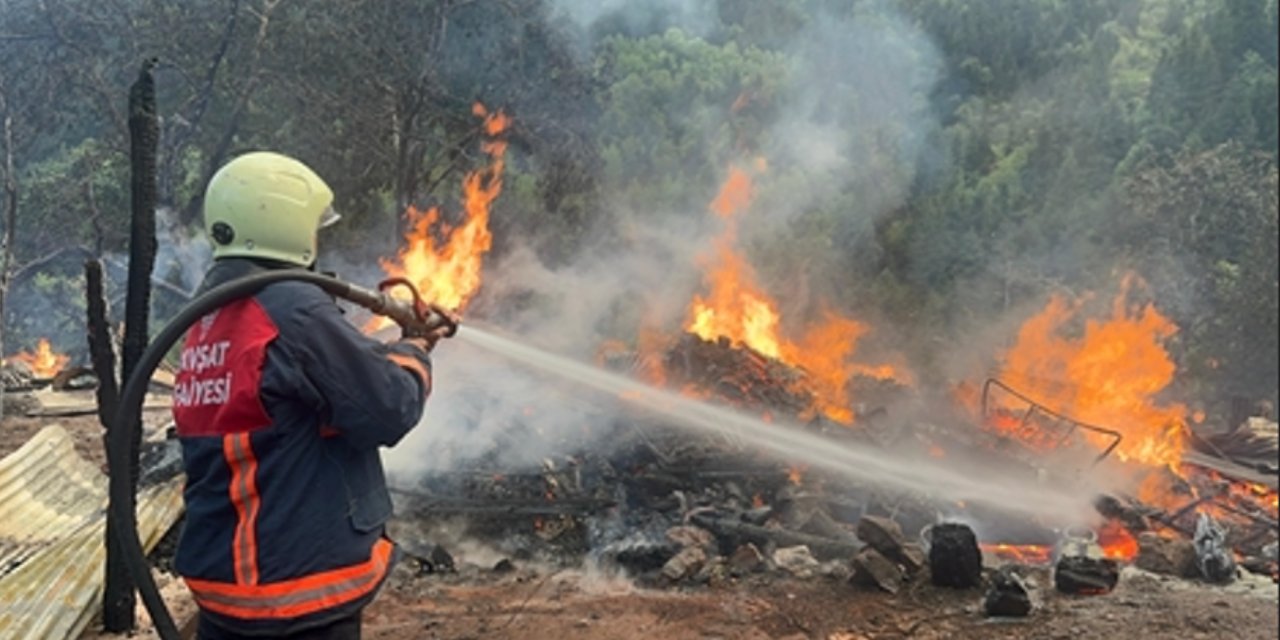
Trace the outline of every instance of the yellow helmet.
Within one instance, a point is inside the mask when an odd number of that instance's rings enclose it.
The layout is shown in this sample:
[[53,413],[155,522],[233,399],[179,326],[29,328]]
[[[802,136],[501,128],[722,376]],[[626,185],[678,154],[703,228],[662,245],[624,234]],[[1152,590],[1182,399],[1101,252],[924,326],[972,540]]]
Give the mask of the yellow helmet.
[[336,221],[339,217],[331,206],[333,193],[326,183],[306,165],[292,158],[272,152],[252,152],[233,159],[216,172],[209,182],[204,199],[204,229],[213,243],[213,258],[236,257],[264,258],[307,267],[316,260],[316,237],[318,229]]

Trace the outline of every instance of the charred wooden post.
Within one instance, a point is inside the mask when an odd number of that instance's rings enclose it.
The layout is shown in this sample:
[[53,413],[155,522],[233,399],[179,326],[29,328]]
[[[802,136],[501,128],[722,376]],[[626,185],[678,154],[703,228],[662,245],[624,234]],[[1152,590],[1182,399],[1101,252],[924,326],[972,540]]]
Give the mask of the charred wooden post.
[[752,542],[759,545],[794,546],[808,546],[818,557],[836,557],[851,558],[862,548],[858,544],[782,529],[767,528],[728,518],[704,514],[692,516],[692,523],[715,533],[719,536],[742,542]]
[[[122,358],[122,377],[127,380],[146,348],[149,336],[148,319],[150,308],[150,277],[154,266],[157,244],[155,233],[156,184],[158,125],[156,114],[154,79],[151,72],[157,60],[151,59],[144,62],[129,95],[129,126],[131,142],[131,197],[132,209],[125,333]],[[115,533],[110,518],[107,525],[107,549],[106,576],[103,597],[103,623],[106,631],[118,633],[130,630],[135,626],[135,588],[121,555],[115,548]],[[131,432],[128,469],[109,469],[112,474],[127,473],[132,490],[129,494],[127,509],[136,509],[135,491],[140,473],[138,460],[142,426],[140,422],[132,425],[113,424],[108,429],[127,429]]]
[[116,359],[111,335],[103,284],[103,268],[101,262],[89,259],[85,264],[88,342],[94,372],[98,380],[96,395],[99,419],[105,431],[115,413],[118,401],[118,385],[115,369]]

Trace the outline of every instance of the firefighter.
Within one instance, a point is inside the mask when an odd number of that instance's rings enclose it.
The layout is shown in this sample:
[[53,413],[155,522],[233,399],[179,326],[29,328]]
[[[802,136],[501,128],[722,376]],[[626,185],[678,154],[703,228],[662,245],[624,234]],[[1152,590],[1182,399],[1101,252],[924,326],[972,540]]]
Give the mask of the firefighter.
[[[429,353],[443,331],[384,343],[365,337],[345,320],[335,301],[314,284],[288,281],[270,285],[255,295],[229,304],[199,320],[187,334],[174,393],[174,418],[184,454],[186,516],[174,563],[199,607],[198,638],[359,638],[361,612],[384,582],[399,552],[383,531],[392,509],[378,448],[394,445],[418,423],[432,385]],[[261,270],[315,267],[318,230],[336,220],[330,187],[305,164],[280,154],[256,151],[231,160],[212,177],[204,197],[204,222],[215,260],[201,287],[202,291]]]

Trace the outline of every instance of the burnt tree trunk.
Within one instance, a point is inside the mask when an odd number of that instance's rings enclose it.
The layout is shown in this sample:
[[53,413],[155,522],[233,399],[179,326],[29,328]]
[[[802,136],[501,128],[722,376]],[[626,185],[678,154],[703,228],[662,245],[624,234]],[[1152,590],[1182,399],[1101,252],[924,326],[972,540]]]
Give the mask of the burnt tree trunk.
[[[0,245],[0,354],[4,353],[4,335],[5,301],[10,285],[17,210],[17,180],[14,173],[12,119],[9,110],[4,86],[0,83],[0,121],[5,149],[4,162],[4,235]],[[0,384],[0,419],[4,416],[4,387]]]
[[[151,72],[156,60],[144,61],[138,78],[129,91],[129,125],[131,145],[131,228],[124,343],[122,357],[122,380],[127,381],[146,348],[149,336],[148,319],[150,308],[150,280],[156,253],[155,221],[158,124],[156,116],[154,79]],[[103,606],[104,628],[109,632],[123,632],[134,628],[135,589],[133,581],[115,543],[115,533],[109,518],[107,530],[108,549]],[[127,508],[131,513],[136,507],[136,488],[139,475],[138,458],[142,427],[140,419],[133,424],[111,424],[108,429],[126,429],[130,431],[127,469],[109,469],[112,474],[128,473],[129,487]]]
[[93,370],[99,381],[96,391],[99,419],[104,428],[108,428],[117,408],[118,398],[118,384],[115,371],[116,361],[103,285],[103,267],[99,260],[90,260],[85,262],[87,317],[87,332]]

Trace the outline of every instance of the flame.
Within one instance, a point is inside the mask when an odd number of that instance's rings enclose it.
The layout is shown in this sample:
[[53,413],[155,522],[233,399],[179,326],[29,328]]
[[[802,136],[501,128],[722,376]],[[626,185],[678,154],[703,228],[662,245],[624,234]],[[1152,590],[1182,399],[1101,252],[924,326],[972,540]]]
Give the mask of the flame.
[[[1150,303],[1134,308],[1128,302],[1130,291],[1138,281],[1134,275],[1125,276],[1120,292],[1112,303],[1109,317],[1086,319],[1082,336],[1066,336],[1064,328],[1081,313],[1084,300],[1072,302],[1059,295],[1053,296],[1045,308],[1021,327],[1016,344],[1002,356],[1001,379],[1051,408],[1087,423],[1117,430],[1124,436],[1115,452],[1120,459],[1177,468],[1184,447],[1183,432],[1187,410],[1182,404],[1162,405],[1154,398],[1171,384],[1176,367],[1163,345],[1179,329]],[[1100,448],[1111,444],[1107,437],[1089,432],[1084,435]]]
[[1138,541],[1121,525],[1114,521],[1107,521],[1098,532],[1098,544],[1102,547],[1104,557],[1116,560],[1130,561],[1137,556],[1139,549]]
[[[492,241],[489,225],[489,214],[492,203],[501,192],[507,142],[500,137],[510,125],[510,119],[500,111],[491,112],[477,102],[473,107],[473,113],[483,119],[482,126],[488,139],[482,141],[481,150],[490,157],[488,165],[465,176],[462,187],[465,218],[456,228],[441,222],[439,209],[434,207],[424,211],[411,206],[406,214],[411,226],[405,237],[406,245],[398,254],[395,260],[382,260],[381,264],[388,277],[405,277],[415,284],[424,299],[450,309],[462,310],[480,288],[483,256],[489,251]],[[390,322],[380,317],[373,324],[375,329],[386,325]]]
[[40,337],[34,352],[23,351],[8,357],[8,360],[25,363],[29,366],[36,377],[45,378],[50,378],[55,376],[66,366],[70,359],[68,356],[54,352],[48,339]]
[[829,311],[797,341],[788,340],[781,334],[781,314],[776,302],[758,285],[754,271],[737,250],[737,217],[751,205],[755,191],[753,175],[766,171],[767,161],[758,157],[749,168],[731,166],[724,183],[708,207],[724,224],[723,232],[714,241],[713,258],[704,264],[706,295],[695,295],[689,307],[685,330],[707,341],[723,339],[804,370],[809,374],[804,388],[815,395],[814,411],[842,424],[852,424],[854,417],[845,387],[855,374],[911,384],[911,377],[904,368],[887,365],[870,366],[851,361],[857,342],[869,329],[866,325]]
[[1048,565],[1052,563],[1053,550],[1051,546],[1043,545],[1019,545],[1004,543],[980,543],[979,548],[984,554],[992,556],[1000,560],[1025,565]]

